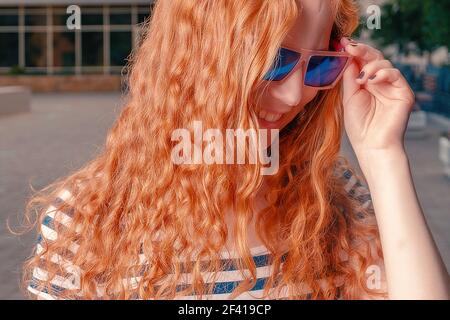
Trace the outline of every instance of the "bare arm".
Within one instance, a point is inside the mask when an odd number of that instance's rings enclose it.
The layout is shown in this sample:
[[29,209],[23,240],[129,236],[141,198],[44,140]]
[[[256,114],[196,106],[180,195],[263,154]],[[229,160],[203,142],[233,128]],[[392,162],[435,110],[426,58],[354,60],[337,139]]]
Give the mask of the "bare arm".
[[399,149],[394,151],[373,151],[359,156],[359,161],[366,178],[371,194],[379,229],[383,252],[389,299],[450,299],[450,285],[449,276],[429,229],[417,197],[410,170],[408,158],[404,150]]

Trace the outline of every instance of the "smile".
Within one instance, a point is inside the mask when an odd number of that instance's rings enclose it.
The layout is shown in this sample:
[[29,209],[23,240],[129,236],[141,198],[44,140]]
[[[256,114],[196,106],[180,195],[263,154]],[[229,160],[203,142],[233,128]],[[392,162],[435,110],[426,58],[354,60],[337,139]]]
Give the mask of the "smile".
[[279,120],[282,116],[282,114],[278,113],[274,113],[263,110],[261,110],[259,114],[259,118],[260,118],[268,122],[275,122]]

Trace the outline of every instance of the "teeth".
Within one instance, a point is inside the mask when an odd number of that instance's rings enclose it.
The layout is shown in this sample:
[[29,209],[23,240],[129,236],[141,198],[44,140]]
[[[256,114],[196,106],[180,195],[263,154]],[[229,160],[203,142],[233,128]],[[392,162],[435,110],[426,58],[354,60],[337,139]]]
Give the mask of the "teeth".
[[260,118],[265,120],[269,122],[275,122],[279,120],[281,118],[282,114],[273,113],[265,111],[266,110],[261,110],[259,114],[259,116]]
[[266,117],[267,113],[265,110],[261,110],[259,116],[260,118],[264,119]]

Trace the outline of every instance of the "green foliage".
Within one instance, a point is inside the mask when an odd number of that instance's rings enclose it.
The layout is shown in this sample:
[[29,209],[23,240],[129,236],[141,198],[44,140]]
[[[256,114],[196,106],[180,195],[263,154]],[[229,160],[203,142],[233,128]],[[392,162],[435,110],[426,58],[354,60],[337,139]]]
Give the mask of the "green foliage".
[[25,73],[25,69],[17,65],[15,65],[11,67],[8,73],[10,75],[18,75],[23,74]]
[[450,20],[448,17],[450,10],[450,0],[390,0],[382,6],[382,12],[381,29],[372,31],[372,38],[382,46],[397,44],[402,52],[408,51],[408,43],[415,43],[420,51],[429,51],[441,46],[445,46],[449,47],[450,41]]
[[437,1],[423,1],[424,5],[424,24],[423,29],[425,38],[424,40],[427,47],[431,48],[439,46],[445,46],[450,47],[450,21],[449,17],[450,9],[450,0],[441,0]]
[[359,21],[359,23],[356,29],[352,34],[352,37],[354,38],[358,38],[362,35],[361,34],[365,27],[366,19],[363,17],[361,17]]

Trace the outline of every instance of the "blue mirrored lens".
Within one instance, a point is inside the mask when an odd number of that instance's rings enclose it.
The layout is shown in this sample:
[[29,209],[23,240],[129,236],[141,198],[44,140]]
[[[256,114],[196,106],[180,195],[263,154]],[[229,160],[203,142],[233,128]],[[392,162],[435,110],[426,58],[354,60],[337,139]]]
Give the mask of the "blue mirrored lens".
[[264,80],[268,80],[277,81],[281,80],[285,78],[287,74],[289,74],[296,65],[300,59],[300,54],[296,52],[284,48],[280,48],[278,52],[277,56],[271,69],[265,74]]
[[348,59],[347,57],[333,56],[311,56],[307,69],[305,79],[305,85],[316,87],[324,87],[333,84],[340,74],[344,68],[346,64]]

